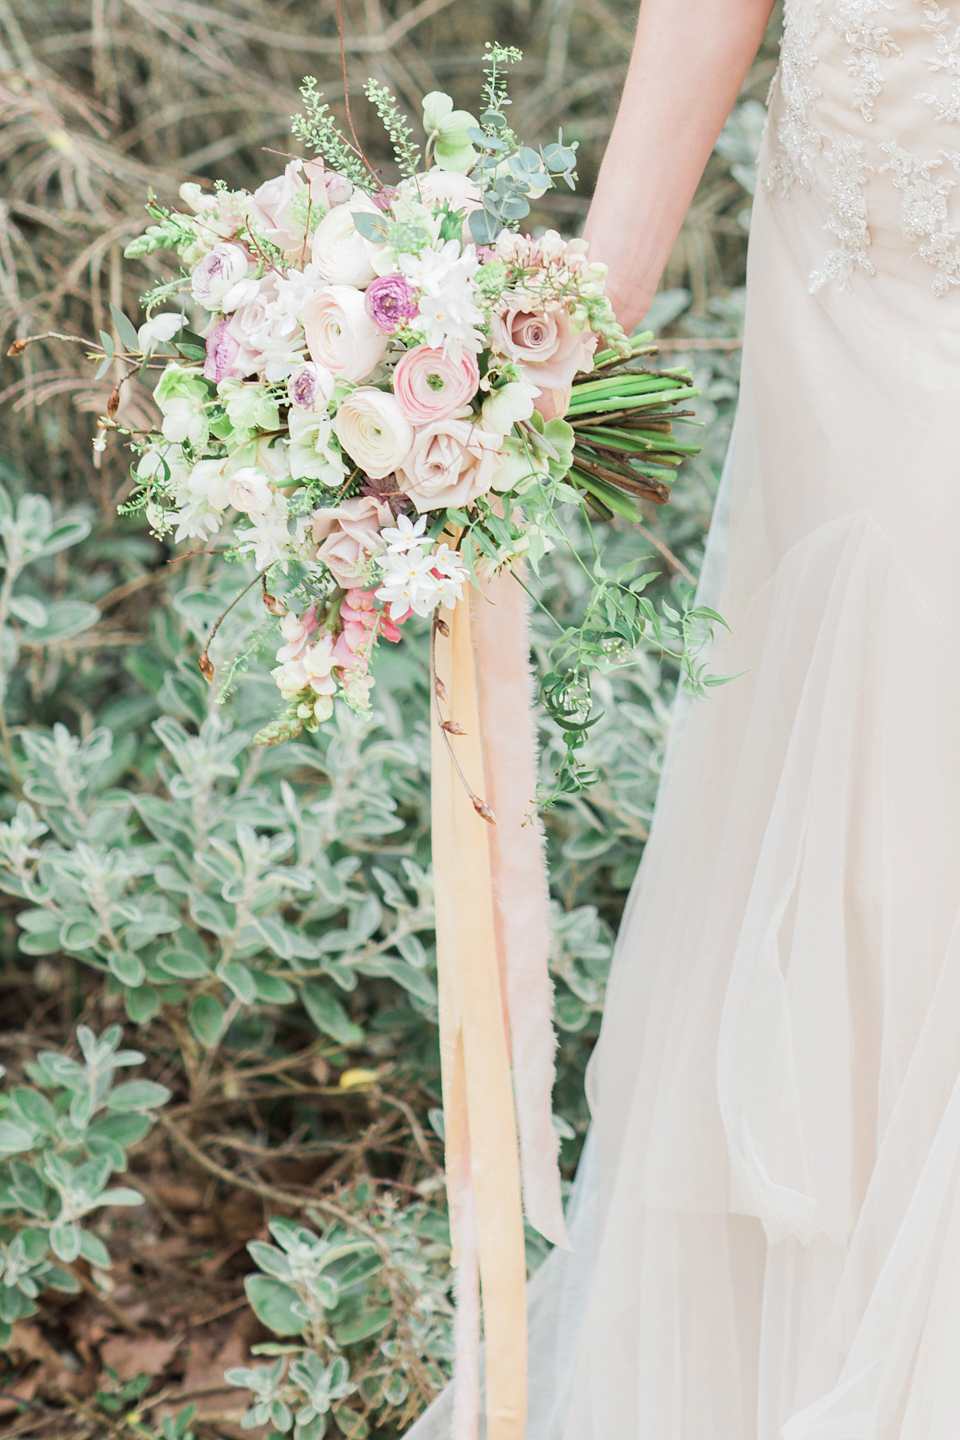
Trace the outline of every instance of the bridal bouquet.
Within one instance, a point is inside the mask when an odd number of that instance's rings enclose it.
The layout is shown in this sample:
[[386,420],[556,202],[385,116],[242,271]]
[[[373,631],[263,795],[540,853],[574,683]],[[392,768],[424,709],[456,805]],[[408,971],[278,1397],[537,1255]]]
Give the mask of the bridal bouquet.
[[[304,84],[305,113],[292,126],[311,158],[296,157],[254,192],[183,185],[184,211],[149,202],[153,224],[125,251],[129,257],[169,248],[180,255],[181,273],[146,296],[147,320],[138,330],[118,311],[114,316],[122,349],[103,331],[102,373],[119,358],[132,374],[161,369],[154,395],[162,420],[156,433],[133,435],[135,496],[156,535],[207,545],[214,540],[255,565],[269,615],[260,643],[272,643],[282,712],[257,738],[271,744],[327,720],[338,697],[357,710],[370,706],[372,652],[379,640],[398,642],[406,619],[452,606],[476,578],[522,561],[534,568],[564,533],[564,506],[642,519],[637,500],[666,501],[671,468],[698,449],[673,437],[674,403],[695,393],[688,373],[637,368],[636,357],[653,352],[649,335],[629,341],[603,295],[605,267],[590,260],[585,243],[548,231],[534,238],[517,231],[533,200],[560,182],[573,188],[576,148],[561,141],[536,149],[522,145],[509,126],[504,70],[519,52],[489,46],[480,117],[456,110],[449,96],[436,92],[423,99],[424,156],[391,94],[370,81],[366,91],[392,142],[399,182],[386,185],[357,142],[341,133],[312,80]],[[591,646],[607,658],[652,628],[664,644],[663,622],[641,593],[649,577],[600,587],[607,634],[564,631],[564,653],[544,689],[545,699],[571,734],[582,731],[589,708],[585,670]],[[116,391],[96,444],[118,426]]]

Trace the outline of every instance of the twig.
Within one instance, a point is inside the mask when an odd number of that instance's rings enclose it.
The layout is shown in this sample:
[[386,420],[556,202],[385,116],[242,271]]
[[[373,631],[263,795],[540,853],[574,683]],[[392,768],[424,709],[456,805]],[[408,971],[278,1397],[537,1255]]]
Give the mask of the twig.
[[350,91],[346,65],[344,35],[342,15],[342,0],[337,0],[337,21],[340,50],[341,69],[344,91],[345,110],[349,127],[357,153],[378,186],[382,182],[365,154],[354,124],[350,102]]
[[653,532],[641,524],[637,524],[636,529],[655,546],[673,568],[685,578],[694,588],[697,583],[696,577],[665,543]]
[[77,1280],[84,1292],[109,1314],[126,1333],[132,1336],[142,1336],[146,1333],[142,1327],[130,1318],[108,1297],[102,1294],[90,1278],[72,1264],[62,1263],[64,1268]]
[[441,622],[435,611],[431,632],[430,653],[431,677],[436,722],[454,769],[461,783],[466,791],[477,814],[489,823],[496,824],[496,816],[488,803],[475,793],[467,780],[450,744],[449,733],[464,733],[459,727],[455,728],[456,722],[444,721],[440,707],[440,696],[438,690],[438,678],[436,672],[436,638]]

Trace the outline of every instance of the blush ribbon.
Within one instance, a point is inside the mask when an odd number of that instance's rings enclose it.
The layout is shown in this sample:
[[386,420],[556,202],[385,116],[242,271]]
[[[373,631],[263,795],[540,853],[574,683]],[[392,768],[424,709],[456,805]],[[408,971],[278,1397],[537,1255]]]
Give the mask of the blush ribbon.
[[[526,1320],[523,1216],[551,1242],[569,1248],[562,1212],[557,1135],[551,1119],[555,1040],[552,1025],[552,988],[548,972],[548,897],[542,834],[535,812],[536,754],[525,594],[516,579],[506,571],[466,595],[452,610],[442,609],[434,638],[434,688],[437,698],[432,720],[432,814],[440,1025],[447,1183],[457,1302],[453,1440],[476,1440],[479,1409],[477,1350],[481,1291],[483,1304],[487,1440],[523,1440],[526,1418]],[[455,732],[441,730],[441,721],[454,722]]]

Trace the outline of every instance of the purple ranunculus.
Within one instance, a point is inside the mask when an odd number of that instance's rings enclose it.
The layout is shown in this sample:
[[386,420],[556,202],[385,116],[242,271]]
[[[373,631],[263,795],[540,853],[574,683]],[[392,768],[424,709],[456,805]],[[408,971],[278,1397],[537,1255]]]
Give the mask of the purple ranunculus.
[[206,339],[206,357],[203,374],[206,378],[218,384],[222,379],[234,375],[234,364],[240,349],[239,342],[229,333],[228,322],[222,320],[209,334]]
[[411,319],[418,314],[418,302],[414,292],[404,277],[398,273],[390,273],[372,281],[365,291],[365,309],[379,330],[385,333],[392,333],[402,321]]

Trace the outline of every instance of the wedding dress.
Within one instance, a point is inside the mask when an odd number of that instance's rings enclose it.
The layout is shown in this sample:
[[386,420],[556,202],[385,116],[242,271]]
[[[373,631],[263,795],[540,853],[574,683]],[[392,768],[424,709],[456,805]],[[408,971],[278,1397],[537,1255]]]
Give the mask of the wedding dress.
[[[732,627],[713,653],[714,669],[745,673],[677,718],[650,842],[624,919],[589,1087],[595,1127],[569,1216],[575,1254],[554,1253],[531,1284],[530,1440],[956,1440],[960,1432],[960,485],[960,4],[895,0],[787,0],[780,72],[773,89],[751,229],[741,403],[708,554],[703,591]],[[415,1440],[450,1437],[448,1396],[413,1428]]]

